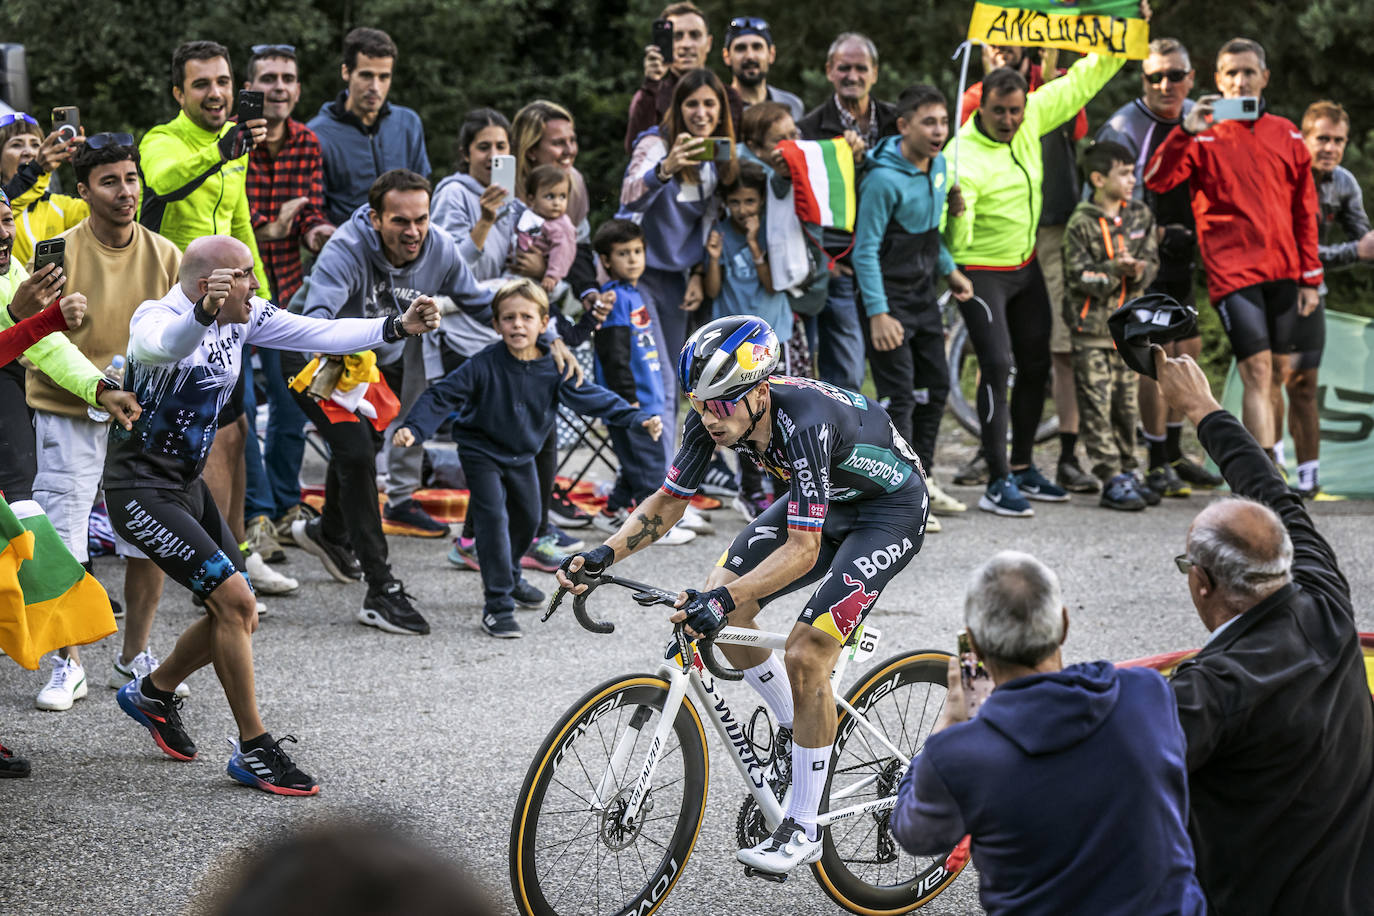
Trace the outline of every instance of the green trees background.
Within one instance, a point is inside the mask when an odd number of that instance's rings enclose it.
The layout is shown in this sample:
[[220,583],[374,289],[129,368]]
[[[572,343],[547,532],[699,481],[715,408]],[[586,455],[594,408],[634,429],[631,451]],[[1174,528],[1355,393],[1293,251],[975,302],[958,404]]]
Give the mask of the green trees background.
[[[581,151],[578,162],[593,195],[594,219],[612,212],[626,158],[622,145],[627,102],[640,80],[642,51],[661,0],[242,0],[201,5],[172,0],[7,0],[0,8],[0,33],[27,46],[35,109],[77,104],[89,131],[123,129],[138,135],[176,113],[168,84],[172,49],[183,40],[209,37],[230,47],[241,78],[251,44],[285,42],[299,48],[304,91],[297,114],[305,121],[341,89],[339,48],[344,32],[361,24],[386,29],[401,48],[391,99],[418,110],[424,120],[436,178],[452,170],[454,137],[464,111],[489,105],[511,115],[527,101],[544,96],[566,105],[576,115]],[[1241,34],[1264,43],[1273,75],[1266,95],[1273,110],[1296,121],[1310,101],[1328,96],[1347,106],[1355,126],[1347,162],[1367,187],[1374,174],[1374,71],[1368,56],[1374,0],[1310,0],[1302,4],[1270,0],[1222,5],[1208,0],[1156,0],[1152,34],[1178,36],[1192,49],[1200,92],[1211,90],[1211,55],[1224,40]],[[842,30],[858,30],[873,36],[881,53],[878,95],[890,99],[911,81],[931,81],[953,94],[959,74],[950,57],[966,31],[972,0],[754,0],[748,3],[700,0],[714,34],[713,65],[724,76],[719,52],[725,25],[733,15],[761,15],[771,22],[779,54],[770,79],[814,105],[825,99],[824,56],[831,39]],[[1131,64],[1088,109],[1094,126],[1139,91],[1138,65]],[[1366,270],[1333,278],[1342,302],[1374,302]]]

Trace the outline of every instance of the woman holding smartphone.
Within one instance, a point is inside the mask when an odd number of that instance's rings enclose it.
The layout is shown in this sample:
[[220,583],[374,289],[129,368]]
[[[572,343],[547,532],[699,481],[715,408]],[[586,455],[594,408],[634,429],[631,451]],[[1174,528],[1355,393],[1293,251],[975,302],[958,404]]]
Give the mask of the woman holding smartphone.
[[[677,391],[676,358],[686,339],[689,312],[699,309],[704,297],[703,282],[706,237],[717,215],[716,190],[721,178],[729,179],[735,170],[734,135],[725,87],[710,69],[689,70],[676,85],[671,106],[661,124],[641,134],[635,143],[630,164],[625,173],[618,216],[637,220],[644,229],[646,268],[639,285],[653,301],[657,311],[655,323],[663,353],[662,363],[666,391]],[[712,142],[710,152],[727,157],[717,161],[707,160],[708,138],[726,138],[730,143]],[[663,439],[672,448],[671,435]]]
[[492,166],[497,157],[511,155],[510,124],[500,112],[486,107],[467,112],[458,134],[456,172],[441,181],[434,192],[431,213],[432,221],[446,230],[458,241],[460,253],[478,281],[496,280],[501,277],[514,244],[516,223],[522,204],[508,198],[503,188],[492,183]]

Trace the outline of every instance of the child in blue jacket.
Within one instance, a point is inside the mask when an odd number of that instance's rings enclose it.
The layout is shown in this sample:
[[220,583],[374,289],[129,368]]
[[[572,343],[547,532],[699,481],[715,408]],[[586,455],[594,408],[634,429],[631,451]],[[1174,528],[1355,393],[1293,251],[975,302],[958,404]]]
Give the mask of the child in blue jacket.
[[469,487],[469,511],[474,519],[484,593],[483,632],[497,638],[515,638],[523,635],[514,615],[514,606],[539,607],[546,596],[521,578],[520,557],[530,542],[540,517],[540,496],[534,459],[553,427],[559,402],[582,414],[600,417],[613,426],[642,426],[656,440],[662,431],[661,418],[631,406],[610,391],[589,382],[580,387],[562,378],[540,337],[549,320],[549,300],[540,285],[524,277],[503,285],[492,301],[493,321],[502,337],[423,392],[394,436],[393,444],[405,447],[431,437],[449,413],[456,413],[452,429]]

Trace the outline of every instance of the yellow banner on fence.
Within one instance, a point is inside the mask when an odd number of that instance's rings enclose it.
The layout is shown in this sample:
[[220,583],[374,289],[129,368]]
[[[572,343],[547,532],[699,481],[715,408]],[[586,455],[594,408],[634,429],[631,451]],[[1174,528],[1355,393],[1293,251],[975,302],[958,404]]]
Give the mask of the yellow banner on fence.
[[1149,24],[1142,19],[1099,14],[1063,13],[1033,8],[1037,6],[1051,6],[1069,10],[1079,8],[1072,4],[1034,1],[1005,6],[986,2],[975,3],[968,34],[969,40],[989,45],[1051,47],[1079,52],[1142,59],[1148,56]]

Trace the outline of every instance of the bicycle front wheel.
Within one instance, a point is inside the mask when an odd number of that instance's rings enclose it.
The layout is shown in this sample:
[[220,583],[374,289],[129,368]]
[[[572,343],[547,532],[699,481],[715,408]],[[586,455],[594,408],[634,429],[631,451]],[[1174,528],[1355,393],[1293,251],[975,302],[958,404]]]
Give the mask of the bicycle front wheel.
[[679,878],[694,845],[703,816],[707,789],[708,764],[702,723],[693,705],[685,700],[677,710],[669,740],[657,752],[653,778],[633,824],[623,818],[661,722],[669,684],[661,678],[645,674],[612,679],[584,695],[553,727],[532,763],[518,797],[510,841],[510,871],[515,903],[525,916],[606,916],[613,913],[650,914],[657,910]]
[[[886,744],[867,730],[846,710],[841,709],[828,781],[820,810],[829,811],[893,796],[910,760],[919,752],[938,720],[945,701],[948,653],[928,651],[892,657],[864,675],[846,696],[846,701],[884,736]],[[898,846],[889,829],[888,809],[834,822],[826,829],[823,856],[812,868],[820,886],[838,904],[852,912],[877,916],[907,913],[924,905],[944,890],[960,873],[944,870],[945,856],[915,858]],[[902,753],[894,755],[887,742]]]

